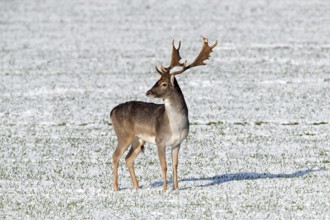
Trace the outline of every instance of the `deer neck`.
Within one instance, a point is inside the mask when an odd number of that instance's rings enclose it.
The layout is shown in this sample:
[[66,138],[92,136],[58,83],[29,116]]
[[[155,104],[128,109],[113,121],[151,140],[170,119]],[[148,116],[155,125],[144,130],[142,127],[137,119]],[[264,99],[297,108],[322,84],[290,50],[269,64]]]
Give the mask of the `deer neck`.
[[165,104],[165,114],[168,120],[168,127],[170,131],[170,135],[169,135],[167,140],[166,141],[166,145],[175,146],[179,144],[188,136],[189,127],[188,110],[185,102],[184,97],[179,87],[177,87],[172,95],[168,98],[164,100]]
[[184,97],[180,88],[177,84],[175,88],[175,89],[170,97],[169,97],[164,100],[165,106],[165,110],[168,117],[170,121],[170,123],[172,122],[173,124],[174,120],[181,119],[182,117],[186,119],[187,121],[188,115],[188,111]]

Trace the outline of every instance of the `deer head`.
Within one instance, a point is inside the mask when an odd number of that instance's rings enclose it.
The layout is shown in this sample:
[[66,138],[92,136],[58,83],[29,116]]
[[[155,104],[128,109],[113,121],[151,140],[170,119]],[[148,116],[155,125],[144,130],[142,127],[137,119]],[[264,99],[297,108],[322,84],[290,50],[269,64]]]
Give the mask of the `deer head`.
[[[175,89],[178,85],[174,75],[180,74],[193,67],[203,65],[207,65],[203,62],[209,58],[213,48],[217,45],[217,41],[210,47],[208,43],[208,39],[202,36],[202,40],[203,44],[200,52],[193,62],[187,66],[187,60],[183,63],[180,62],[181,58],[179,51],[181,46],[181,40],[177,49],[174,44],[174,39],[172,45],[172,49],[171,64],[167,67],[160,65],[160,70],[156,65],[155,69],[160,76],[160,78],[152,88],[148,91],[147,91],[146,95],[156,98],[161,98],[165,99],[170,96]],[[174,67],[181,67],[181,69],[176,71],[171,72]]]

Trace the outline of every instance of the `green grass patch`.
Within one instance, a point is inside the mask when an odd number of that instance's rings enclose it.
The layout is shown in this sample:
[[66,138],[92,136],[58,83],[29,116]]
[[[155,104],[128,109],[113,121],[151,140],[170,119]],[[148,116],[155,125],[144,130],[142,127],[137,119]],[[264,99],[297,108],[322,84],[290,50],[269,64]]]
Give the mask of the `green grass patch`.
[[248,125],[248,122],[234,122],[234,125],[239,125],[243,126]]
[[190,122],[189,125],[201,125],[197,122]]
[[315,136],[316,134],[315,133],[305,132],[304,135],[309,136]]
[[221,121],[210,121],[212,122],[208,122],[207,125],[221,125],[225,123]]
[[324,125],[329,123],[327,122],[322,121],[320,122],[315,122],[311,125]]
[[267,122],[261,121],[257,121],[256,120],[255,125],[261,126],[259,125],[266,124],[267,124]]
[[292,126],[299,125],[299,123],[297,122],[290,122],[286,123],[282,123],[282,125],[288,126]]
[[66,126],[67,125],[66,122],[62,122],[57,125],[59,126]]

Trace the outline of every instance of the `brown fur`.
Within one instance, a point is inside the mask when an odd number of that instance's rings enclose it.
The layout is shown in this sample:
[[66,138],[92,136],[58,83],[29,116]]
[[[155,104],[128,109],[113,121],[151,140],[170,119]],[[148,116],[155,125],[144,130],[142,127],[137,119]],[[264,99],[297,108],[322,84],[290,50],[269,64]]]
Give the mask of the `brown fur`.
[[[166,190],[166,173],[167,169],[165,155],[165,149],[173,135],[169,124],[170,120],[166,110],[168,108],[173,108],[172,106],[167,106],[164,104],[158,104],[135,101],[130,101],[117,106],[111,111],[110,116],[114,130],[118,139],[118,145],[113,155],[114,173],[114,190],[118,191],[118,165],[119,159],[123,152],[127,150],[130,145],[132,147],[126,157],[127,166],[131,175],[132,181],[135,188],[138,189],[138,182],[135,173],[133,164],[136,157],[144,148],[145,141],[141,136],[146,135],[149,137],[154,137],[154,140],[157,145],[159,158],[160,158],[163,175],[164,183],[163,189]],[[183,115],[181,116],[186,118],[185,124],[182,128],[186,129],[185,136],[189,131],[188,111],[182,92],[175,78],[172,86],[170,76],[162,76],[160,80],[155,84],[153,88],[148,91],[147,95],[170,100],[177,105],[173,107],[178,109],[178,113]],[[178,140],[172,148],[174,176],[174,188],[178,188],[177,179],[177,175],[178,153],[181,142],[185,137],[181,140]],[[166,89],[163,83],[167,84]]]
[[[213,48],[217,45],[217,41],[209,47],[207,38],[203,37],[203,44],[202,49],[194,61],[190,64],[184,63],[180,63],[181,57],[179,51],[181,44],[176,48],[173,40],[171,62],[169,67],[155,68],[161,77],[151,89],[145,95],[157,98],[161,98],[165,101],[162,105],[151,103],[133,101],[121,104],[114,108],[110,114],[114,130],[118,139],[118,144],[113,156],[113,162],[114,190],[118,191],[118,165],[120,157],[124,151],[126,151],[131,144],[130,150],[126,157],[126,163],[130,173],[134,187],[138,190],[138,183],[134,169],[134,161],[138,154],[144,149],[144,145],[146,141],[156,144],[162,171],[163,181],[163,190],[166,191],[167,187],[166,179],[167,169],[165,154],[166,146],[172,146],[173,182],[173,188],[178,190],[178,181],[177,174],[179,149],[182,142],[188,135],[189,129],[188,110],[181,90],[174,76],[180,74],[193,67],[205,65],[204,61],[208,59]],[[174,67],[181,67],[181,69],[171,73]]]

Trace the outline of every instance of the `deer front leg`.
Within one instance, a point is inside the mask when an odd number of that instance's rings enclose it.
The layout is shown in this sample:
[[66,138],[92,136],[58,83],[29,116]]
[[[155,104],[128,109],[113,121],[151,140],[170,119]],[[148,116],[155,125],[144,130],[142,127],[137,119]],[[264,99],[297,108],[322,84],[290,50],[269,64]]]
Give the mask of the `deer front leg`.
[[173,174],[173,189],[176,190],[178,189],[178,177],[177,173],[178,163],[178,158],[180,147],[180,145],[178,145],[173,147],[172,148],[172,158]]
[[167,179],[166,175],[167,171],[166,156],[166,146],[162,145],[157,145],[158,153],[159,158],[162,172],[163,180],[163,191],[165,192],[167,189]]

